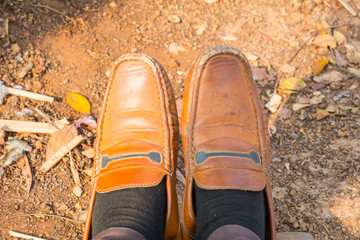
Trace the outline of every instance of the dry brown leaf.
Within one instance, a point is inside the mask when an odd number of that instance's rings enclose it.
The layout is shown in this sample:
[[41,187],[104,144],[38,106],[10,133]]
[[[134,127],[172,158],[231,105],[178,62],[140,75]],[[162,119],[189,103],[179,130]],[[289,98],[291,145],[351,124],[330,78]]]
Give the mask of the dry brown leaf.
[[26,188],[27,195],[29,195],[31,189],[32,181],[32,175],[31,168],[29,164],[28,158],[26,154],[27,153],[25,153],[22,159],[17,162],[18,167],[22,170],[22,174],[25,178]]
[[327,48],[328,46],[332,48],[335,48],[337,44],[336,41],[336,39],[332,36],[328,34],[322,34],[324,35],[320,35],[313,40],[313,44],[316,46],[320,47]]
[[278,115],[279,117],[279,118],[283,119],[287,119],[291,117],[292,113],[292,110],[287,108],[281,107]]
[[56,154],[63,146],[68,144],[71,140],[75,138],[78,134],[76,129],[75,126],[71,125],[71,126],[64,127],[64,128],[60,130],[53,133],[49,140],[46,151],[46,160],[48,160]]
[[326,111],[331,112],[329,113],[333,113],[337,111],[337,105],[329,104],[326,109]]
[[314,81],[319,83],[328,84],[335,82],[338,82],[343,80],[344,78],[343,74],[337,71],[333,70],[333,71],[322,74],[313,78]]
[[290,75],[293,75],[296,69],[296,68],[288,64],[285,64],[281,66],[280,69],[281,72],[286,73]]
[[310,99],[311,98],[302,96],[300,97],[299,97],[297,102],[300,103],[305,104],[309,104],[310,103]]
[[330,61],[327,59],[323,59],[316,61],[312,66],[312,71],[314,76],[317,76],[324,68],[328,63]]
[[335,59],[334,59],[338,65],[342,66],[346,66],[348,62],[342,57],[338,50],[335,49],[334,51],[334,55]]
[[257,81],[261,81],[267,78],[268,78],[268,74],[267,73],[266,68],[262,68],[252,67],[251,69],[253,77],[254,80]]

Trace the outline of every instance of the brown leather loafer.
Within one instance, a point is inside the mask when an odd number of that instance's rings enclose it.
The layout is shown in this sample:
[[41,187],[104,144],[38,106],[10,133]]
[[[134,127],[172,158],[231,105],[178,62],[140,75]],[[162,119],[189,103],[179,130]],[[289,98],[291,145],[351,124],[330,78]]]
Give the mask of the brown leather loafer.
[[156,186],[166,177],[167,203],[164,239],[180,239],[181,235],[175,186],[175,169],[178,150],[179,134],[176,107],[172,89],[166,73],[161,65],[154,59],[146,55],[130,54],[119,58],[116,62],[109,80],[97,128],[97,139],[95,143],[95,158],[93,170],[93,187],[84,234],[84,240],[90,239],[91,219],[96,194],[132,187],[145,187]]
[[239,50],[224,46],[216,46],[206,50],[198,57],[189,73],[185,88],[181,121],[181,129],[186,171],[186,185],[183,212],[183,239],[194,239],[195,227],[195,215],[193,203],[193,190],[194,182],[203,189],[236,189],[248,191],[260,191],[265,189],[267,200],[267,208],[266,239],[275,239],[275,223],[269,173],[269,138],[265,121],[265,115],[256,86],[252,76],[250,67],[245,57]]

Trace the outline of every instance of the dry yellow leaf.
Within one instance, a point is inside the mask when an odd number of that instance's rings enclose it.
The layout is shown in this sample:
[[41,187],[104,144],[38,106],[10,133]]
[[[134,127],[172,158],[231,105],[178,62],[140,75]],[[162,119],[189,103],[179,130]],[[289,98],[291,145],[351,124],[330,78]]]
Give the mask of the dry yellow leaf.
[[312,69],[313,75],[316,76],[320,73],[329,62],[329,60],[327,59],[322,59],[317,61],[313,64]]
[[310,105],[311,104],[296,103],[295,103],[292,108],[294,110],[292,111],[297,111],[306,107],[309,107]]
[[322,109],[317,109],[317,111],[314,115],[313,113],[313,118],[316,118],[316,120],[320,120],[325,118],[331,114],[327,111]]
[[306,87],[306,83],[300,78],[291,77],[289,78],[283,79],[279,84],[279,92],[287,94],[295,93],[296,92],[291,90],[300,90]]
[[90,103],[87,99],[87,98],[80,94],[71,92],[66,95],[66,101],[73,109],[82,113],[84,113],[88,114],[91,112]]

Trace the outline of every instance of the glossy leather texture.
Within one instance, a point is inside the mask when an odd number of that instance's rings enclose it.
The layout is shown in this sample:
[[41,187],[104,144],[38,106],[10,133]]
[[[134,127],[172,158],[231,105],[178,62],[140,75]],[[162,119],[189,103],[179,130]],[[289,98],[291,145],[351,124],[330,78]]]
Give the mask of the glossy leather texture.
[[194,182],[203,189],[236,189],[248,191],[260,191],[265,189],[268,209],[266,228],[266,239],[275,239],[275,224],[270,182],[269,149],[269,138],[265,121],[265,115],[255,83],[252,77],[251,69],[245,56],[237,49],[224,46],[216,46],[207,49],[196,59],[189,73],[185,87],[183,107],[181,121],[181,130],[184,153],[186,173],[186,185],[183,212],[183,239],[193,239],[195,231],[195,213],[193,203],[193,192]]
[[162,66],[154,59],[148,56],[139,54],[129,54],[121,57],[116,61],[109,80],[97,128],[97,138],[95,144],[95,157],[93,171],[93,187],[83,239],[91,239],[91,219],[96,193],[102,193],[132,187],[146,187],[155,186],[160,183],[162,179],[166,177],[167,199],[165,230],[164,239],[181,239],[181,235],[175,186],[175,171],[179,139],[178,120],[173,92],[168,78]]

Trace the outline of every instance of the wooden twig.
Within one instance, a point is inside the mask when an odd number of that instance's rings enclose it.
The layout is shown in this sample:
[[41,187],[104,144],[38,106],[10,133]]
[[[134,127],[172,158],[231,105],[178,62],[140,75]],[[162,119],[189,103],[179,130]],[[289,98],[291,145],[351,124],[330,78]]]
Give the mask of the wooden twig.
[[81,184],[79,174],[76,168],[72,157],[71,151],[70,149],[68,150],[70,163],[71,173],[72,171],[74,181],[77,186],[80,186]]
[[330,233],[326,226],[324,225],[323,224],[324,229],[325,229],[329,236],[332,236],[332,234],[330,234]]
[[71,21],[72,19],[64,13],[56,9],[46,5],[36,4],[30,4],[33,6],[38,7],[45,8],[52,11],[57,13],[65,17],[66,19]]
[[49,159],[44,163],[40,170],[45,173],[51,169],[54,166],[70,151],[74,148],[81,143],[84,138],[83,136],[79,135],[76,136],[76,137],[72,139],[69,143],[63,146]]
[[[347,73],[358,79],[360,79],[360,76],[352,72],[351,72],[347,69],[341,66],[340,65],[336,60],[336,58],[334,50],[332,48],[328,47],[328,48],[331,53],[332,57],[334,60],[338,68],[346,73]],[[333,25],[337,20],[337,18],[336,18],[332,20],[329,25],[329,34],[332,35],[333,35],[333,30],[332,32],[333,26]]]
[[58,130],[58,129],[54,127],[47,123],[24,121],[6,120],[0,119],[0,129],[4,131],[17,132],[39,133],[51,134]]
[[339,1],[347,11],[355,17],[356,15],[357,17],[357,10],[354,9],[357,9],[353,7],[349,1],[345,0],[339,0]]
[[25,167],[27,171],[26,179],[27,191],[27,195],[29,196],[31,190],[32,182],[32,175],[31,168],[29,162],[29,160],[26,153],[25,152],[23,159]]
[[251,28],[254,30],[258,31],[259,33],[267,38],[273,42],[275,42],[275,40],[266,34],[262,31],[260,29],[258,26],[255,27],[250,24],[247,22],[244,23],[246,24]]
[[4,21],[4,28],[7,41],[7,45],[8,44],[10,43],[9,36],[9,30],[8,23],[9,21],[7,17]]
[[7,88],[10,95],[11,94],[18,96],[22,96],[25,97],[30,98],[41,101],[46,101],[52,103],[54,100],[54,98],[49,96],[35,93],[23,90],[13,88],[9,87]]
[[[302,93],[312,93],[309,91],[303,90],[291,89],[283,88],[279,88],[276,90],[290,91]],[[257,86],[257,88],[266,89],[274,89],[274,87],[272,86],[268,86],[269,85],[265,86]]]
[[[303,43],[290,59],[287,64],[291,64],[292,62],[296,57],[299,53],[312,38],[318,34],[318,30],[317,32],[315,32]],[[277,79],[275,83],[274,90],[274,94],[278,93],[277,92],[278,87],[281,77],[282,79],[283,73],[281,73],[279,77]]]
[[20,238],[35,240],[47,240],[45,239],[36,237],[28,235],[28,234],[21,233],[10,230],[9,232],[10,236]]
[[44,120],[48,123],[50,124],[59,130],[61,129],[56,125],[56,124],[51,121],[51,120],[46,114],[36,107],[34,107],[31,105],[27,103],[26,105],[31,109],[29,110],[31,110],[37,114]]
[[19,214],[14,216],[12,216],[6,219],[1,222],[0,223],[0,227],[4,223],[12,219],[14,219],[20,217],[28,216],[39,217],[53,217],[58,218],[62,220],[70,221],[76,223],[80,223],[80,221],[78,221],[69,217],[62,216],[50,214],[38,213],[27,213],[23,214]]

